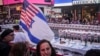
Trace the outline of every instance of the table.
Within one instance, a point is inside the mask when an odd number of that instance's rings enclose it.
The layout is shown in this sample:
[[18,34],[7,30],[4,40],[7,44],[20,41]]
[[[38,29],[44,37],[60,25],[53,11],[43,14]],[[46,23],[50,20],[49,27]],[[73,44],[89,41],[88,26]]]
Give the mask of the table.
[[83,55],[89,50],[92,49],[100,49],[100,43],[91,43],[93,44],[87,43],[87,46],[84,45],[84,42],[80,42],[79,40],[70,41],[70,42],[69,44],[67,40],[64,40],[67,42],[63,44],[59,44],[61,43],[57,40],[56,42],[56,40],[52,40],[51,42],[53,46],[54,47],[60,49],[66,49],[72,52],[77,52]]

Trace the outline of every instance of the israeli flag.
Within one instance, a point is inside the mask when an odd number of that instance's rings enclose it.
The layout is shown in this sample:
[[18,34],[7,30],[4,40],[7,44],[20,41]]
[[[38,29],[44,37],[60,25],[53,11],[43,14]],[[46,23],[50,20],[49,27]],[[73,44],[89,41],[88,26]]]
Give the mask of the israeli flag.
[[28,39],[29,43],[34,44],[34,43],[37,44],[40,40],[45,39],[51,41],[54,37],[54,33],[53,32],[48,25],[47,20],[46,22],[46,17],[44,16],[42,12],[38,7],[33,4],[30,3],[26,0],[24,0],[22,11],[21,10],[20,24],[27,37],[27,41]]

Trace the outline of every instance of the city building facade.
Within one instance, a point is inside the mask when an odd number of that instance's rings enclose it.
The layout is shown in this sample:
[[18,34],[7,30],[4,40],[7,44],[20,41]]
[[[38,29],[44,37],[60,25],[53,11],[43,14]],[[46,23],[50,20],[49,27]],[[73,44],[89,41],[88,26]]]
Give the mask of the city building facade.
[[[20,14],[22,6],[24,0],[2,0],[2,4],[1,1],[1,0],[0,1],[0,5],[3,5],[1,6],[2,8],[1,9],[6,13],[0,18],[9,18],[12,19],[10,18],[16,19],[20,19]],[[53,0],[26,0],[30,3],[32,3],[39,7],[43,12],[45,15],[48,14],[48,10],[51,10],[51,8],[53,5]]]
[[[83,20],[84,18],[87,18],[88,19],[88,21],[95,20],[95,19],[98,19],[100,24],[100,6],[99,6],[100,5],[100,0],[68,0],[67,2],[66,0],[64,1],[64,0],[55,0],[55,2],[54,2],[54,10],[55,8],[57,9],[57,8],[60,8],[61,9],[61,12],[60,12],[62,14],[62,16],[65,16],[65,15],[68,16],[68,18],[70,18],[71,21],[73,19],[73,20],[80,20],[80,21]],[[66,2],[65,1],[66,1]],[[56,10],[57,11],[57,10]],[[93,23],[93,22],[92,23]]]
[[100,12],[100,5],[99,7],[100,3],[100,0],[73,0],[74,14],[75,17],[73,18],[79,18],[77,19],[83,18],[81,19],[87,18],[91,20],[95,18],[99,18],[98,19],[100,23],[100,14],[99,16]]

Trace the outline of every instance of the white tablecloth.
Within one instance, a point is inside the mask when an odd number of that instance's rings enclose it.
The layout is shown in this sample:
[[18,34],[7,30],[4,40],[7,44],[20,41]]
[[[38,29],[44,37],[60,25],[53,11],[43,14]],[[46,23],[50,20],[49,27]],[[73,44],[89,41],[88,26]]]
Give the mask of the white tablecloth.
[[66,33],[71,32],[69,33],[74,33],[85,34],[93,34],[94,35],[95,34],[100,35],[100,32],[94,32],[88,31],[76,30],[71,30],[65,29],[67,30],[62,30],[66,32]]
[[69,50],[73,52],[77,52],[83,54],[84,55],[85,54],[87,50],[94,49],[100,49],[100,43],[93,43],[91,45],[88,41],[87,46],[85,46],[85,43],[78,40],[76,40],[68,42],[68,40],[65,40],[66,43],[62,44],[60,44],[60,42],[58,40],[54,41],[56,40],[52,40],[51,42],[54,47],[61,49],[65,49]]

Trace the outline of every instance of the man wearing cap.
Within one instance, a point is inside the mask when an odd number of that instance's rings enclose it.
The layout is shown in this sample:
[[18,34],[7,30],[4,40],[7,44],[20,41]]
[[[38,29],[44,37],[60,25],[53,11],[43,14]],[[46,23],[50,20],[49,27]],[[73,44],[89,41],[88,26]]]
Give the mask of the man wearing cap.
[[0,38],[0,56],[9,56],[9,54],[11,47],[9,44],[9,42],[13,40],[14,38],[14,34],[13,30],[9,29],[6,29],[1,33]]

